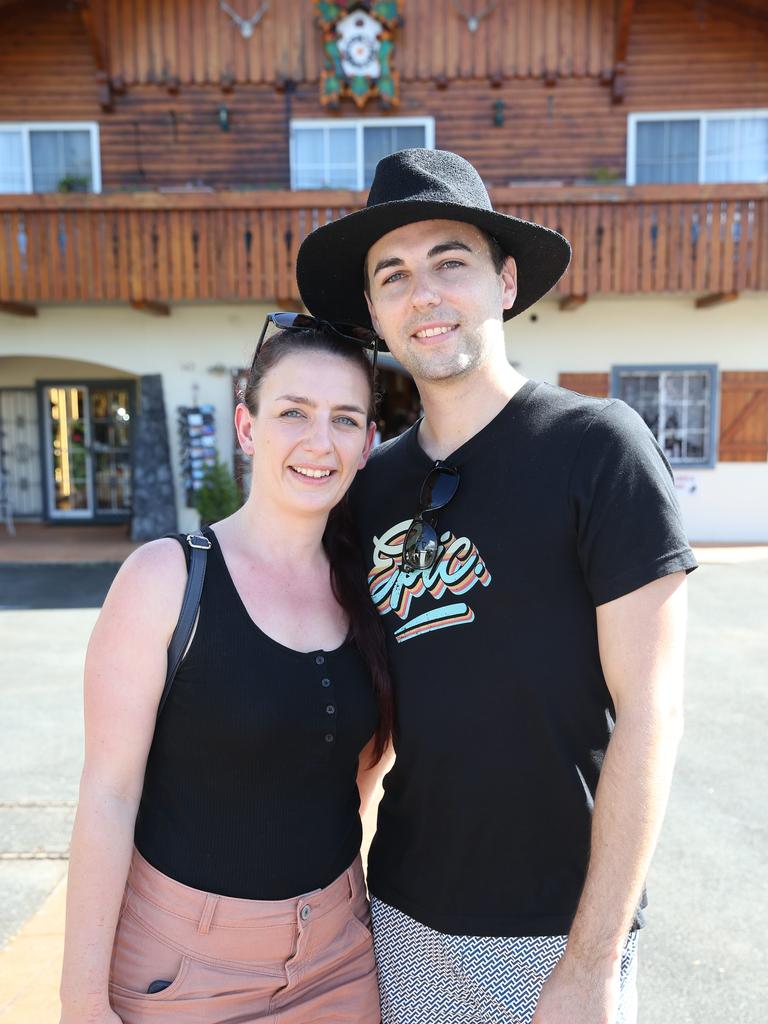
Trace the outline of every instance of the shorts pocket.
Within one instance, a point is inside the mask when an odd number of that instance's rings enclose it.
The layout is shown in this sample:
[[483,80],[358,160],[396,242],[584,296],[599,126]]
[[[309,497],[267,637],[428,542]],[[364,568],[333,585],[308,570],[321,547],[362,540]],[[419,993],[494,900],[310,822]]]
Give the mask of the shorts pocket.
[[354,931],[362,938],[364,937],[367,941],[372,942],[372,927],[370,905],[363,893],[352,896],[347,905],[349,916],[349,923]]
[[[124,907],[117,926],[110,972],[109,990],[116,994],[153,1001],[160,1001],[172,998],[181,991],[189,969],[189,958],[170,943],[165,942],[157,933],[143,925],[142,921],[128,908]],[[152,993],[147,992],[154,981],[168,983],[162,990]]]

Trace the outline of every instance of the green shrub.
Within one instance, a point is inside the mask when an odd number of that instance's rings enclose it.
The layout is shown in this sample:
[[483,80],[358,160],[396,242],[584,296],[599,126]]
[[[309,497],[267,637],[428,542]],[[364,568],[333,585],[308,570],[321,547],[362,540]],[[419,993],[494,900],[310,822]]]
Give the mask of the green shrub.
[[201,525],[206,526],[225,518],[235,512],[241,506],[241,500],[234,479],[227,466],[217,458],[215,463],[206,469],[200,489],[195,493],[195,507],[201,518]]

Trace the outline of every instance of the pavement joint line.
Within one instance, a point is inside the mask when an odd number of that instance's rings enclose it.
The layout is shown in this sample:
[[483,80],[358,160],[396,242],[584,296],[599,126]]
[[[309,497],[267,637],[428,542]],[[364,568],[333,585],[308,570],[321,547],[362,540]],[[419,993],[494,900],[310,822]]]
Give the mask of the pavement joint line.
[[0,852],[0,861],[19,861],[42,860],[52,861],[57,860],[69,860],[69,850],[62,851],[14,851]]
[[77,801],[49,800],[22,800],[18,801],[0,801],[0,809],[37,808],[73,808],[77,806]]

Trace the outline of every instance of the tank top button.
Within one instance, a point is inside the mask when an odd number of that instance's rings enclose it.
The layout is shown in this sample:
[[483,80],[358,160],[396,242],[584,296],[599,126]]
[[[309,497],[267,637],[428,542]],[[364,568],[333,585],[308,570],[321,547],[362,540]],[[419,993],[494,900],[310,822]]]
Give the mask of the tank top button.
[[317,665],[321,665],[324,664],[325,658],[321,655],[317,655],[315,660]]
[[326,742],[327,743],[331,743],[334,741],[334,737],[332,733],[326,733],[324,738]]
[[321,684],[324,688],[328,688],[331,684],[331,680],[328,678],[324,678],[321,680]]
[[326,710],[327,714],[332,715],[335,713],[335,707],[333,704],[329,704],[326,706]]

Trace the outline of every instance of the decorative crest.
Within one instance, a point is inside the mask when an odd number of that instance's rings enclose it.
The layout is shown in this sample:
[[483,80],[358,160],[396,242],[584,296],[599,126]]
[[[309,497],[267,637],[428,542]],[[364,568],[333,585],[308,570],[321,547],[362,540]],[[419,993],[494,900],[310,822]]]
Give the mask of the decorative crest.
[[250,39],[253,35],[255,26],[257,26],[267,11],[269,6],[269,2],[264,2],[257,13],[249,18],[242,17],[224,0],[219,0],[219,5],[222,11],[230,16],[234,23],[239,27],[241,34],[244,39]]
[[403,24],[402,12],[403,0],[340,0],[333,2],[314,0],[314,6],[323,35],[325,66],[321,76],[321,102],[330,108],[338,108],[342,96],[350,96],[361,109],[371,97],[378,95],[385,110],[398,104],[399,74],[392,67],[394,46],[393,37],[395,29]]

